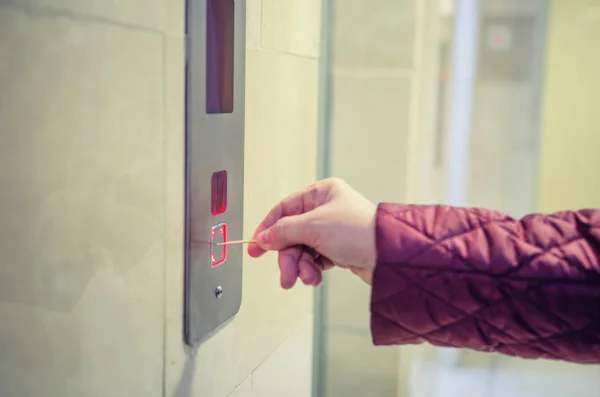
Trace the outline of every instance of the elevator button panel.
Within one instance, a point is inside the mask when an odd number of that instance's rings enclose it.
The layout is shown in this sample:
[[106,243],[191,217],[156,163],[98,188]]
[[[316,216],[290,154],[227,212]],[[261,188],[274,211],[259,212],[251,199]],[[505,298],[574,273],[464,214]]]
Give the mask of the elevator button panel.
[[218,245],[222,242],[243,239],[244,155],[245,93],[245,0],[186,0],[186,99],[185,186],[185,255],[183,339],[187,345],[194,347],[204,342],[235,318],[241,306],[243,249],[241,245]]

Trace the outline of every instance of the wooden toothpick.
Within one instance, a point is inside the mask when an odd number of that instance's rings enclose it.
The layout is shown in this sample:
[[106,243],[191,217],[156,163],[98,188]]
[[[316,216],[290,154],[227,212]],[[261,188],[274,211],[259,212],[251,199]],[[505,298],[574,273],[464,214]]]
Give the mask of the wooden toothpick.
[[236,245],[243,244],[248,244],[257,242],[254,240],[237,240],[235,241],[229,241],[225,242],[217,243],[218,246]]

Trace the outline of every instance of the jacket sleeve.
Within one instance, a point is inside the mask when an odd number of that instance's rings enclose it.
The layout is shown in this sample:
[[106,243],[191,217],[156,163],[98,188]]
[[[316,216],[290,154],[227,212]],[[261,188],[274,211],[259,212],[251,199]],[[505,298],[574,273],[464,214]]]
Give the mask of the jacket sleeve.
[[371,329],[375,345],[419,344],[425,342],[440,346],[492,351],[525,358],[544,358],[565,360],[582,363],[600,363],[600,210],[585,210],[544,215],[536,214],[517,220],[499,212],[443,206],[379,204],[376,230],[378,262],[374,272],[371,302]]

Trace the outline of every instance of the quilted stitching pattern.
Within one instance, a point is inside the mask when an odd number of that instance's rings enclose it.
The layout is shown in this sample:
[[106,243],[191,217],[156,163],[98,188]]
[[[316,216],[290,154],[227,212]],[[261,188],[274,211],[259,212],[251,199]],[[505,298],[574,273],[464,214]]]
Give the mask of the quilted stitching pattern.
[[498,352],[529,358],[564,359],[579,362],[600,362],[600,211],[565,212],[547,216],[533,215],[517,221],[501,213],[477,209],[462,209],[445,206],[417,206],[381,204],[378,211],[377,229],[378,263],[374,276],[371,307],[373,340],[377,344],[410,344],[428,342],[438,346],[459,347]]

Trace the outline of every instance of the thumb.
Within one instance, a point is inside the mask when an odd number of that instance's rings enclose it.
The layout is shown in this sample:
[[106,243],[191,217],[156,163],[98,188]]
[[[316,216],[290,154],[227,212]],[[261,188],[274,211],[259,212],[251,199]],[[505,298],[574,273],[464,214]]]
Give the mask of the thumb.
[[266,250],[278,251],[296,245],[306,245],[311,246],[314,239],[314,234],[311,229],[310,213],[305,213],[300,215],[290,216],[281,218],[271,226],[257,235],[256,242],[260,247]]

